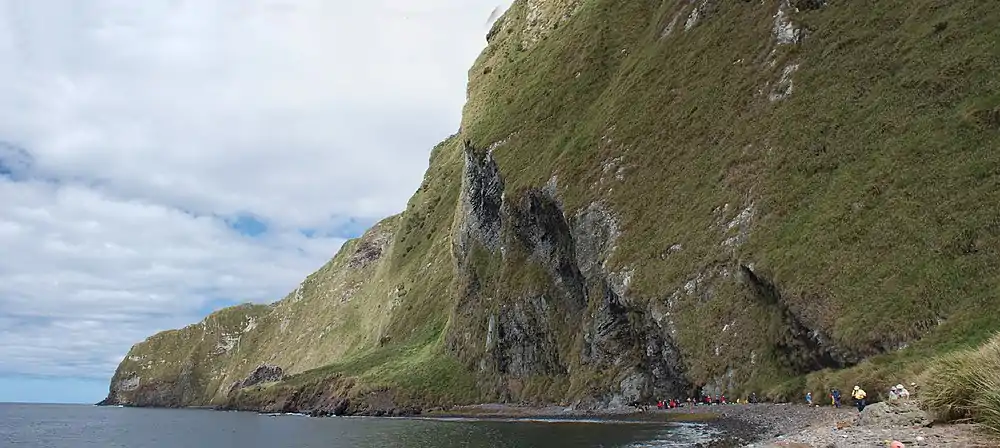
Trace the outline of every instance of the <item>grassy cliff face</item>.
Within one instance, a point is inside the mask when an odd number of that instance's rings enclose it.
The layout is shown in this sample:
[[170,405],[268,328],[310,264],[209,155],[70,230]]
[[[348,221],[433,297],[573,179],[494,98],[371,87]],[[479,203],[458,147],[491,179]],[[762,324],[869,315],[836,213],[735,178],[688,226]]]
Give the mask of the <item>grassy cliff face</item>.
[[[984,341],[1000,323],[1000,228],[1000,77],[1000,6],[990,2],[925,0],[864,2],[801,0],[746,2],[650,0],[518,0],[488,34],[489,45],[471,70],[461,132],[434,149],[427,175],[403,214],[380,223],[274,306],[247,306],[221,311],[198,325],[156,336],[132,349],[113,380],[111,401],[141,404],[227,404],[248,408],[337,406],[334,402],[290,396],[356,398],[353,406],[362,412],[367,401],[426,404],[497,400],[610,402],[684,393],[704,385],[709,391],[768,391],[775,396],[864,382],[895,384],[899,375],[917,374],[927,356]],[[229,393],[231,387],[262,364],[279,365],[290,378]]]
[[[584,2],[537,43],[526,46],[517,31],[532,14],[530,1],[517,4],[495,31],[493,41],[472,71],[464,125],[470,138],[482,146],[506,140],[494,153],[511,187],[541,185],[556,177],[569,214],[595,201],[610,203],[624,230],[610,264],[632,274],[631,292],[648,300],[675,301],[680,342],[696,382],[738,372],[762,386],[818,368],[848,366],[870,356],[917,344],[910,352],[932,350],[948,342],[981,340],[996,325],[998,300],[997,268],[998,214],[993,206],[998,200],[998,79],[992,75],[1000,65],[1000,53],[995,49],[1000,12],[995,5],[978,2],[724,2],[692,1]],[[779,349],[785,332],[767,301],[729,281],[738,264],[748,266],[774,286],[775,299],[834,352],[835,363],[790,359]]]

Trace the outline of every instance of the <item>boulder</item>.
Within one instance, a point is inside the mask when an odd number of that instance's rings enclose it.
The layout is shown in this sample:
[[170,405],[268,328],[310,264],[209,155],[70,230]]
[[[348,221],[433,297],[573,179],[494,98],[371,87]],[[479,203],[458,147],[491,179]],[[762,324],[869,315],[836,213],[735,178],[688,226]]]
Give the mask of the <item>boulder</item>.
[[876,403],[866,407],[860,415],[858,423],[862,426],[886,427],[893,426],[919,426],[923,427],[930,426],[932,421],[928,414],[919,408],[915,401],[907,400],[900,400],[896,401]]

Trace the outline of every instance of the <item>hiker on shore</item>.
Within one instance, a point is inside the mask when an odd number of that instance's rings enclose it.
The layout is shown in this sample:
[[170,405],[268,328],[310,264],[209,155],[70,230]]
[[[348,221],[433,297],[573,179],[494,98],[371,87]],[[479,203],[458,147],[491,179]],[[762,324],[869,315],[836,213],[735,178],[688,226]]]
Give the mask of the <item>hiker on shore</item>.
[[895,401],[899,399],[899,395],[897,392],[897,386],[893,386],[890,388],[889,395],[889,400],[891,401]]
[[841,393],[838,389],[834,389],[831,391],[831,395],[832,405],[835,407],[839,409],[841,406]]
[[865,391],[858,386],[855,386],[852,395],[854,399],[859,412],[863,411],[866,405],[866,399],[867,395]]
[[910,396],[910,392],[901,384],[895,385],[896,389],[897,397],[900,399],[908,399]]
[[812,406],[813,404],[813,400],[812,393],[808,391],[805,398],[807,405]]

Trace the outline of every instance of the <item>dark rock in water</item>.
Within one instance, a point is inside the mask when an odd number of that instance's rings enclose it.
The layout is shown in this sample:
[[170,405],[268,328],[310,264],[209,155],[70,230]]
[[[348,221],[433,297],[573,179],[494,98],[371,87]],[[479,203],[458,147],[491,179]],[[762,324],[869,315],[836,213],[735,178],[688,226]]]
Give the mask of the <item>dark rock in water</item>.
[[420,408],[411,406],[395,410],[396,413],[395,416],[402,417],[407,417],[420,415],[422,412]]
[[338,416],[342,416],[346,414],[348,410],[350,404],[349,400],[345,399],[340,399],[335,405],[333,409],[333,415]]
[[285,378],[282,368],[277,366],[265,364],[259,366],[249,375],[244,380],[234,383],[231,387],[229,392],[230,394],[241,389],[252,386],[264,383],[281,381]]

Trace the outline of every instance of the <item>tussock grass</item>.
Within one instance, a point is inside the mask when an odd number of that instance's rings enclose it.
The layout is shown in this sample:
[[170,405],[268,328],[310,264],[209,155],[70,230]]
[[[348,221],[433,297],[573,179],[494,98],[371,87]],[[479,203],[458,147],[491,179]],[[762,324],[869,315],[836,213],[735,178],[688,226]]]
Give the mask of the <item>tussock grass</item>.
[[920,399],[927,409],[932,412],[938,421],[970,421],[982,424],[986,428],[996,433],[1000,433],[1000,334],[978,349],[962,351],[943,356],[935,360],[925,373],[923,378]]

